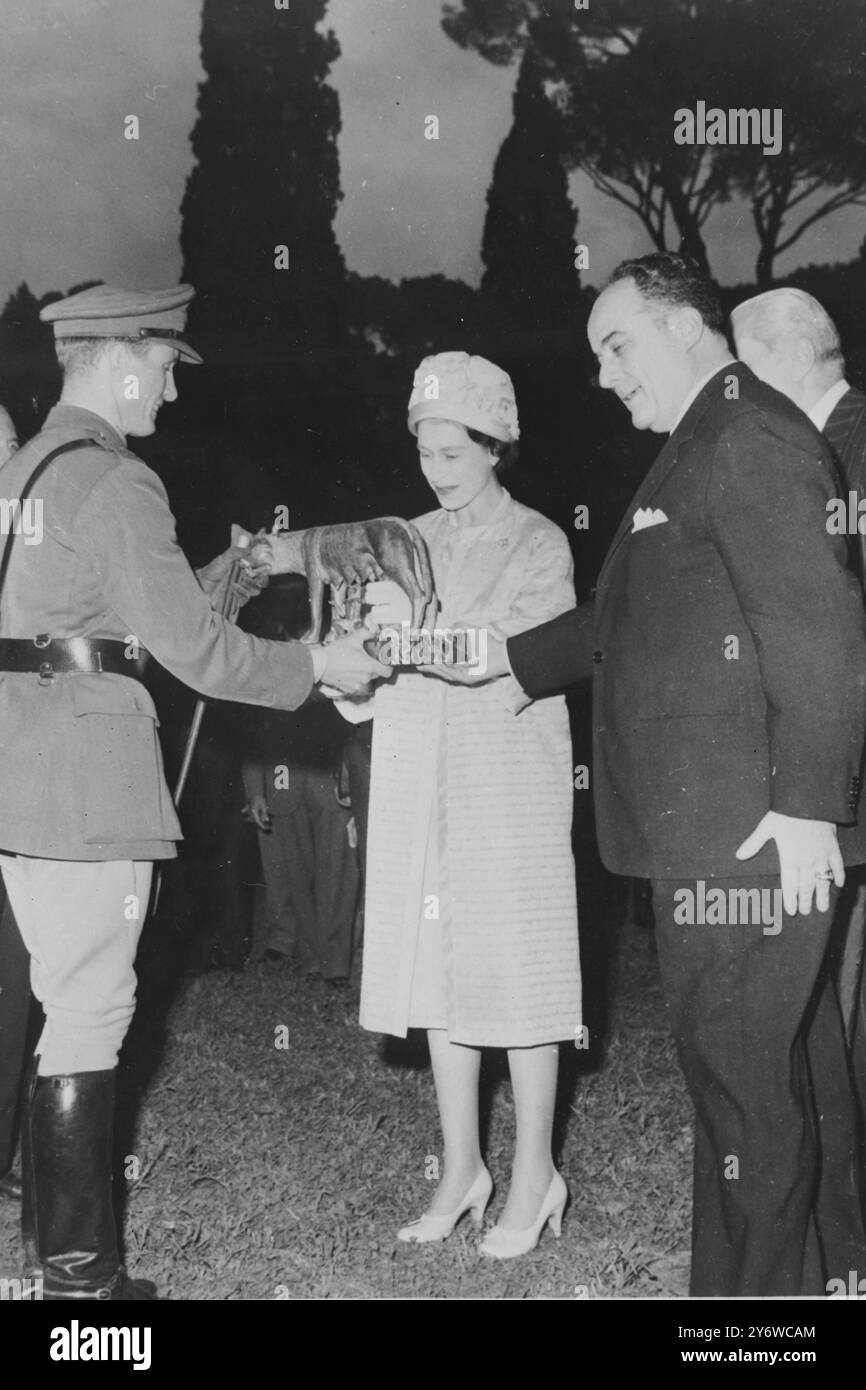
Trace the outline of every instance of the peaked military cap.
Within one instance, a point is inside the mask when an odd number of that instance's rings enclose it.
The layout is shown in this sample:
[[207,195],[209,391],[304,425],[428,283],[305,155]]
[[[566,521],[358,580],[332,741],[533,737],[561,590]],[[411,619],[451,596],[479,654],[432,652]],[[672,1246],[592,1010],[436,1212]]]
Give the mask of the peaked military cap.
[[151,340],[175,347],[182,358],[194,364],[202,364],[202,358],[183,338],[186,316],[186,308],[196,292],[190,285],[179,285],[165,290],[133,290],[104,285],[99,285],[47,305],[40,312],[40,320],[53,323],[55,339],[86,337],[107,337]]

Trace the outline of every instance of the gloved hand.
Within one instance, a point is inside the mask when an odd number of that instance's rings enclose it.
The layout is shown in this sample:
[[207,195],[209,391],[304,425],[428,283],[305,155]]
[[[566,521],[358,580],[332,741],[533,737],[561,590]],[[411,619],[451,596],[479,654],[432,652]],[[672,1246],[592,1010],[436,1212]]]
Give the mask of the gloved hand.
[[237,572],[232,582],[232,592],[238,602],[237,607],[257,596],[268,583],[270,569],[261,556],[251,554],[253,535],[234,524],[232,530],[232,544],[208,564],[197,571],[197,576],[202,587],[215,607],[214,599],[218,597],[224,585],[228,583],[233,565],[239,561]]

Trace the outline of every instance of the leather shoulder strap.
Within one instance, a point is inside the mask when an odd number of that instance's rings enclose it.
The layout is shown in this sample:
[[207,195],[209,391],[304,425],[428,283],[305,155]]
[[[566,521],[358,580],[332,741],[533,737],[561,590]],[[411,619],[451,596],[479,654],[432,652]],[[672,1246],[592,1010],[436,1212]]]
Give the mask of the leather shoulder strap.
[[[34,486],[50,464],[60,455],[86,447],[102,447],[96,439],[84,438],[68,442],[57,447],[40,461],[29,476],[18,498],[19,506],[29,496]],[[11,529],[7,536],[0,564],[0,596],[3,589],[11,557],[15,531]]]

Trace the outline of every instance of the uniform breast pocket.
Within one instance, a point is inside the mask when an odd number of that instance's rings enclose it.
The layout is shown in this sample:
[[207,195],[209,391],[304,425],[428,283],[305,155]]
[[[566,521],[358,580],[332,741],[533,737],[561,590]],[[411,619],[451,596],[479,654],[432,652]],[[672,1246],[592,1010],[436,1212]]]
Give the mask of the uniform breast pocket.
[[179,838],[179,827],[165,787],[155,710],[147,692],[135,682],[123,677],[77,676],[73,702],[79,752],[79,769],[84,842],[88,844],[126,844],[137,841]]

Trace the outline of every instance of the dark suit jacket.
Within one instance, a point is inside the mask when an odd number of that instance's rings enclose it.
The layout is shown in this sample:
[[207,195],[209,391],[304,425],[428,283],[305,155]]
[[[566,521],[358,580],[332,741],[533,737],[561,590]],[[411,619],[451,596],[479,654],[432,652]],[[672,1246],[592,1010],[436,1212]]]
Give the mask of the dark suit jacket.
[[[827,419],[823,432],[829,443],[839,467],[846,488],[857,491],[859,500],[866,498],[866,395],[855,388],[850,388],[842,397]],[[854,539],[854,550],[861,582],[866,583],[866,535],[859,534]]]
[[[854,827],[866,714],[866,626],[859,587],[846,565],[845,538],[827,534],[827,502],[837,493],[828,446],[799,409],[737,362],[720,369],[694,401],[643,481],[604,561],[594,601],[507,642],[512,669],[526,691],[537,699],[594,674],[594,795],[600,851],[607,867],[617,873],[652,878],[779,873],[774,842],[742,865],[733,853],[768,810]],[[861,828],[839,829],[847,862],[866,860],[866,838]],[[633,512],[646,507],[663,510],[668,521],[632,533]],[[726,385],[735,375],[739,398],[726,399]]]

